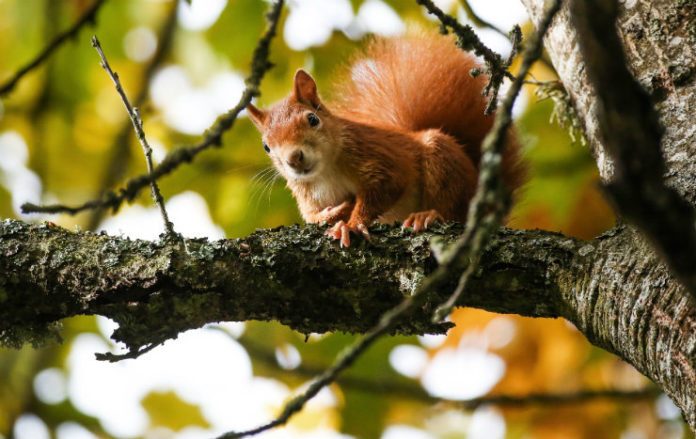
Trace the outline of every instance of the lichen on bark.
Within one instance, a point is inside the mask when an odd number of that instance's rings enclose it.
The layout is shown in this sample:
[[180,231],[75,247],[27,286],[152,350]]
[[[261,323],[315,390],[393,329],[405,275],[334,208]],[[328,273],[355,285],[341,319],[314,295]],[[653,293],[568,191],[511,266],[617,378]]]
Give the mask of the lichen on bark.
[[[218,320],[278,320],[301,332],[345,331],[362,333],[386,311],[412,292],[422,279],[438,266],[428,239],[437,235],[445,245],[458,237],[462,230],[460,225],[442,225],[425,234],[412,236],[397,227],[377,226],[372,230],[373,240],[348,249],[340,249],[316,226],[295,226],[257,232],[243,239],[210,242],[203,240],[149,242],[83,232],[71,232],[57,227],[33,226],[7,219],[0,226],[0,249],[6,257],[0,258],[0,287],[7,293],[0,314],[0,333],[6,343],[12,341],[11,328],[21,324],[37,327],[77,314],[100,314],[109,316],[121,324],[115,336],[135,349],[173,337],[180,331]],[[545,272],[544,264],[537,261],[539,273],[531,274],[512,265],[513,257],[509,245],[521,246],[529,236],[506,230],[494,243],[491,256],[483,255],[491,266],[506,260],[484,284],[508,290],[510,294],[503,301],[493,299],[483,293],[473,293],[468,300],[496,309],[532,315],[557,316],[553,305],[530,302],[530,289],[522,285]],[[429,314],[442,297],[436,294],[410,319],[396,326],[399,333],[423,333],[444,332],[449,324],[432,324]],[[543,241],[561,237],[543,232],[532,232],[537,236],[528,245],[544,248]],[[546,255],[530,249],[526,254],[546,259]],[[531,266],[535,259],[530,257],[526,264]]]

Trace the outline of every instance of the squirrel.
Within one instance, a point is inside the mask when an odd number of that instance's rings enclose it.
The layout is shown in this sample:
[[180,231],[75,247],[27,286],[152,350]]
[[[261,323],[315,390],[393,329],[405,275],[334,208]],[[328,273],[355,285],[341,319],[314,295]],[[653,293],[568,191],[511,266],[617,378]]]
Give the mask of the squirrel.
[[[485,75],[473,77],[470,72],[479,66],[475,57],[457,48],[453,40],[440,34],[422,32],[401,37],[373,39],[363,52],[353,60],[342,80],[337,81],[336,100],[327,105],[320,98],[315,80],[304,70],[296,71],[293,89],[287,98],[264,111],[250,104],[246,107],[249,117],[261,133],[263,146],[295,197],[302,216],[307,223],[331,223],[327,234],[340,242],[341,247],[349,247],[351,233],[370,238],[368,227],[372,222],[390,223],[402,220],[404,227],[419,232],[435,222],[449,220],[464,221],[477,185],[482,140],[492,127],[494,116],[484,114],[487,101],[482,92],[487,82]],[[505,153],[502,158],[503,183],[512,192],[523,183],[524,171],[519,160],[519,146],[513,131],[507,133]]]

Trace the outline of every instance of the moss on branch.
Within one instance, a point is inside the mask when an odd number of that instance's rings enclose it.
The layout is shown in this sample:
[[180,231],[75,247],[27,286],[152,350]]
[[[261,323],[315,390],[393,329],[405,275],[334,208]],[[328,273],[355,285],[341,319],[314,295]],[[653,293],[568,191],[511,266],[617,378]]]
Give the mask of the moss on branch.
[[[437,267],[437,260],[428,240],[436,235],[444,246],[460,236],[461,225],[440,225],[428,233],[414,236],[395,227],[376,226],[373,241],[343,250],[324,236],[321,226],[296,226],[260,231],[243,239],[210,242],[202,239],[186,240],[185,245],[176,240],[144,241],[84,232],[72,232],[50,225],[32,225],[8,219],[0,224],[0,342],[12,345],[37,341],[62,318],[83,314],[100,314],[114,319],[121,326],[113,336],[134,351],[175,337],[182,331],[218,321],[277,320],[303,333],[332,331],[363,332],[416,288],[420,281]],[[518,232],[507,230],[499,233],[490,249],[485,253],[483,264],[463,304],[491,310],[537,316],[558,316],[559,296],[547,268],[554,257],[570,261],[580,244],[570,239],[543,232]],[[395,330],[401,334],[443,333],[449,324],[431,324],[430,316],[434,308],[452,289],[437,293]],[[452,287],[459,275],[453,272]]]

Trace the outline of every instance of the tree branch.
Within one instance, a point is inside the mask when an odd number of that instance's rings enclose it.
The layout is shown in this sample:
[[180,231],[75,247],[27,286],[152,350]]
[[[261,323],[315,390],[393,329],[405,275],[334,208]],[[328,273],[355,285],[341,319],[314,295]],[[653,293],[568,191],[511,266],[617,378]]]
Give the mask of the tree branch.
[[[324,236],[323,228],[315,226],[282,228],[257,232],[243,239],[218,241],[187,240],[188,252],[181,252],[178,243],[141,241],[84,232],[75,233],[50,225],[30,225],[9,219],[0,223],[0,342],[12,346],[45,340],[60,319],[82,314],[99,314],[115,320],[121,326],[112,336],[135,352],[177,337],[180,332],[218,321],[277,320],[303,333],[337,331],[357,333],[367,331],[378,319],[408,296],[437,268],[436,255],[427,242],[432,238],[449,245],[463,232],[460,225],[441,226],[416,237],[393,227],[379,226],[371,230],[373,239],[345,252]],[[549,232],[501,230],[495,234],[458,305],[535,317],[566,317],[593,343],[615,353],[655,381],[676,402],[692,425],[696,420],[696,403],[693,390],[696,386],[696,304],[634,231],[621,227],[593,241],[583,242]],[[443,288],[432,292],[393,329],[394,333],[411,334],[441,333],[451,325],[431,323],[432,311],[455,286],[459,273],[450,273]]]
[[[188,252],[181,252],[175,243],[141,241],[85,232],[73,233],[50,224],[32,225],[12,220],[0,222],[0,340],[7,344],[16,344],[27,340],[15,328],[44,328],[60,319],[85,313],[105,315],[121,323],[115,337],[135,349],[172,338],[179,332],[216,321],[277,320],[303,333],[337,331],[357,333],[366,331],[388,310],[413,293],[422,280],[437,268],[435,256],[428,244],[428,238],[438,237],[444,245],[452,242],[463,232],[460,225],[434,226],[434,231],[413,237],[397,228],[378,226],[371,231],[375,236],[371,242],[346,251],[338,249],[319,226],[291,227],[257,232],[243,239],[211,242],[204,240],[187,240]],[[558,235],[541,232],[502,231],[498,234],[492,247],[482,258],[482,264],[493,264],[486,255],[499,252],[506,246],[530,257],[489,273],[484,277],[477,271],[472,292],[463,297],[461,303],[497,311],[544,317],[557,317],[564,307],[552,280],[548,284],[542,279],[558,275],[546,268],[554,261],[569,262],[582,243]],[[436,291],[394,331],[406,334],[441,333],[451,324],[434,324],[429,320],[431,311],[453,287],[458,275],[450,273],[442,291]],[[486,285],[492,287],[498,283],[504,284],[499,297],[485,294]],[[529,282],[529,286],[509,284],[511,277]]]
[[[117,73],[112,70],[96,36],[92,36],[92,45],[96,50],[100,56],[102,68],[105,70],[111,79],[125,107],[131,121],[137,137],[143,149],[146,161],[148,171],[151,177],[153,171],[152,150],[144,132],[142,121],[138,108],[132,106],[123,88]],[[169,238],[175,235],[173,225],[169,218],[164,204],[164,200],[156,180],[151,179],[151,189],[153,199],[159,210],[163,220],[165,231]]]
[[131,202],[139,192],[153,181],[171,173],[181,165],[190,162],[200,153],[212,147],[220,147],[222,143],[222,137],[225,132],[232,128],[240,112],[251,102],[252,98],[259,94],[259,84],[264,75],[273,66],[268,60],[271,40],[275,36],[284,0],[276,0],[271,7],[267,17],[269,23],[266,31],[259,41],[253,55],[250,75],[245,79],[246,87],[237,105],[219,118],[212,127],[207,130],[203,139],[197,145],[180,147],[168,154],[159,165],[154,168],[152,173],[144,174],[130,179],[125,186],[115,191],[110,191],[104,194],[101,198],[89,201],[77,206],[68,206],[60,204],[40,206],[30,203],[26,203],[21,206],[23,213],[67,213],[73,215],[86,210],[107,208],[117,211],[123,202]]
[[84,25],[95,22],[96,16],[98,12],[106,0],[96,0],[93,4],[70,28],[56,36],[36,57],[27,64],[21,68],[9,79],[4,83],[0,85],[0,96],[3,96],[11,92],[17,84],[25,75],[39,66],[50,57],[52,53],[68,40],[76,36]]

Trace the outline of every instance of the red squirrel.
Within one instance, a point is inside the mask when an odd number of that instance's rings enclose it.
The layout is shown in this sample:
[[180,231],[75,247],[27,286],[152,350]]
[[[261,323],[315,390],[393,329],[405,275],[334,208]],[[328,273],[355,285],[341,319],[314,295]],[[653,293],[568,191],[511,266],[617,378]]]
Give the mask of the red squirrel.
[[[419,232],[434,222],[448,220],[464,221],[477,184],[481,142],[493,124],[493,116],[484,114],[486,99],[481,93],[488,80],[482,75],[473,78],[470,71],[479,66],[474,56],[458,49],[452,39],[433,33],[423,32],[397,38],[376,38],[351,64],[344,79],[337,82],[337,99],[327,105],[320,99],[314,79],[303,70],[296,71],[293,89],[289,96],[264,111],[251,104],[246,107],[250,118],[262,134],[263,146],[295,197],[305,222],[333,224],[326,234],[340,241],[342,247],[349,247],[351,232],[369,238],[368,226],[375,221],[387,223],[403,220],[403,226]],[[522,183],[523,171],[519,163],[519,147],[512,129],[508,134],[502,165],[504,182],[511,191]]]

